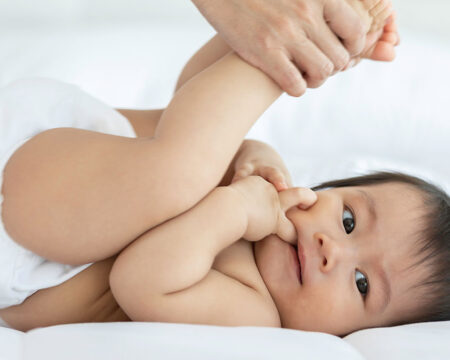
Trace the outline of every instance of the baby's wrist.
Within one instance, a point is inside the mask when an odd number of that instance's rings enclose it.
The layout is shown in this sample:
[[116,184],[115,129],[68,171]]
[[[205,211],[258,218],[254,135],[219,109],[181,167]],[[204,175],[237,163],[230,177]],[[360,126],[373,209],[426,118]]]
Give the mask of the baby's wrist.
[[232,185],[217,187],[214,191],[219,193],[221,197],[222,205],[228,209],[234,214],[233,219],[235,219],[233,222],[233,226],[240,230],[239,231],[240,237],[243,237],[247,229],[248,223],[248,215],[247,206],[246,202],[245,197],[237,188],[236,190],[235,184],[230,184]]
[[229,199],[233,202],[233,207],[235,210],[236,215],[240,220],[242,228],[242,232],[241,237],[245,237],[248,228],[249,222],[249,208],[248,204],[247,197],[244,192],[240,188],[240,183],[234,183],[226,187],[228,192]]

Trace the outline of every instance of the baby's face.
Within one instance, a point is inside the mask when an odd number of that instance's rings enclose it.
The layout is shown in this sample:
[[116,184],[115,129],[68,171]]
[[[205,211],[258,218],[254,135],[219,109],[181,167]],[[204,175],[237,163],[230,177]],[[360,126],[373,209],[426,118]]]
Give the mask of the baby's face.
[[[407,268],[416,261],[414,241],[418,238],[413,234],[420,229],[419,220],[423,213],[421,209],[422,199],[418,192],[404,184],[388,183],[373,186],[337,188],[317,192],[317,202],[307,210],[292,208],[286,214],[296,227],[300,247],[303,251],[302,282],[297,278],[298,260],[294,256],[294,247],[275,236],[271,236],[255,244],[256,263],[263,279],[279,311],[283,327],[304,330],[325,332],[341,336],[363,328],[385,326],[408,319],[408,314],[414,314],[418,307],[420,295],[413,287],[428,276],[424,267]],[[376,218],[370,213],[370,201],[361,191],[365,192],[373,202]]]

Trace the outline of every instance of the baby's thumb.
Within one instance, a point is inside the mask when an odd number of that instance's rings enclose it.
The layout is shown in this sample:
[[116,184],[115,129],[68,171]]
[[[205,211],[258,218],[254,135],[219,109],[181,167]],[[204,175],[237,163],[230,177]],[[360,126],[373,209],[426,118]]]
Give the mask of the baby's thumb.
[[276,235],[277,235],[283,240],[291,244],[295,245],[297,242],[297,233],[295,228],[291,221],[286,217],[284,213],[283,213],[280,218]]
[[302,209],[306,209],[313,205],[316,201],[317,197],[316,193],[312,190],[308,188],[294,187],[296,188],[290,188],[279,193],[281,209],[285,212],[295,205]]

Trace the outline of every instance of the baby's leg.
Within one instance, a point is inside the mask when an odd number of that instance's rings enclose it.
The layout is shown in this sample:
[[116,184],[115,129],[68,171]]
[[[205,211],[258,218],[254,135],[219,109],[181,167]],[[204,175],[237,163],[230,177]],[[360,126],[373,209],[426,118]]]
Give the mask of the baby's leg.
[[210,192],[221,180],[250,127],[281,94],[281,89],[264,73],[248,64],[231,52],[201,72],[179,89],[163,113],[153,139],[144,138],[136,139],[71,128],[58,128],[44,131],[23,144],[9,160],[4,170],[2,219],[6,230],[15,241],[39,255],[57,262],[76,265],[102,260],[116,254],[139,236],[149,229],[189,209]]
[[[154,140],[143,138],[136,139],[71,128],[57,128],[42,132],[28,141],[13,154],[4,170],[2,219],[6,230],[16,242],[41,256],[54,261],[74,265],[99,261],[117,253],[150,228],[190,208],[198,199],[188,199],[196,190],[192,181],[189,185],[178,175],[189,172],[189,168],[180,169],[184,162],[167,160],[171,157]],[[192,191],[179,191],[185,186]]]

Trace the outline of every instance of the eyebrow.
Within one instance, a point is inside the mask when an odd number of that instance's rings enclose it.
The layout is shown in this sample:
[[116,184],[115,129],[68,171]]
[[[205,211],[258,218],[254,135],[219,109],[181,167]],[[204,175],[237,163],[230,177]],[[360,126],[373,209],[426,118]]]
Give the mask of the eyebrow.
[[[390,301],[391,297],[391,288],[385,271],[383,267],[377,265],[374,269],[380,280],[380,286],[382,299],[379,312],[385,311],[384,310]],[[377,220],[377,216],[376,205],[373,197],[369,195],[366,191],[360,189],[356,189],[362,196],[366,204],[366,209],[368,210],[372,229]]]

